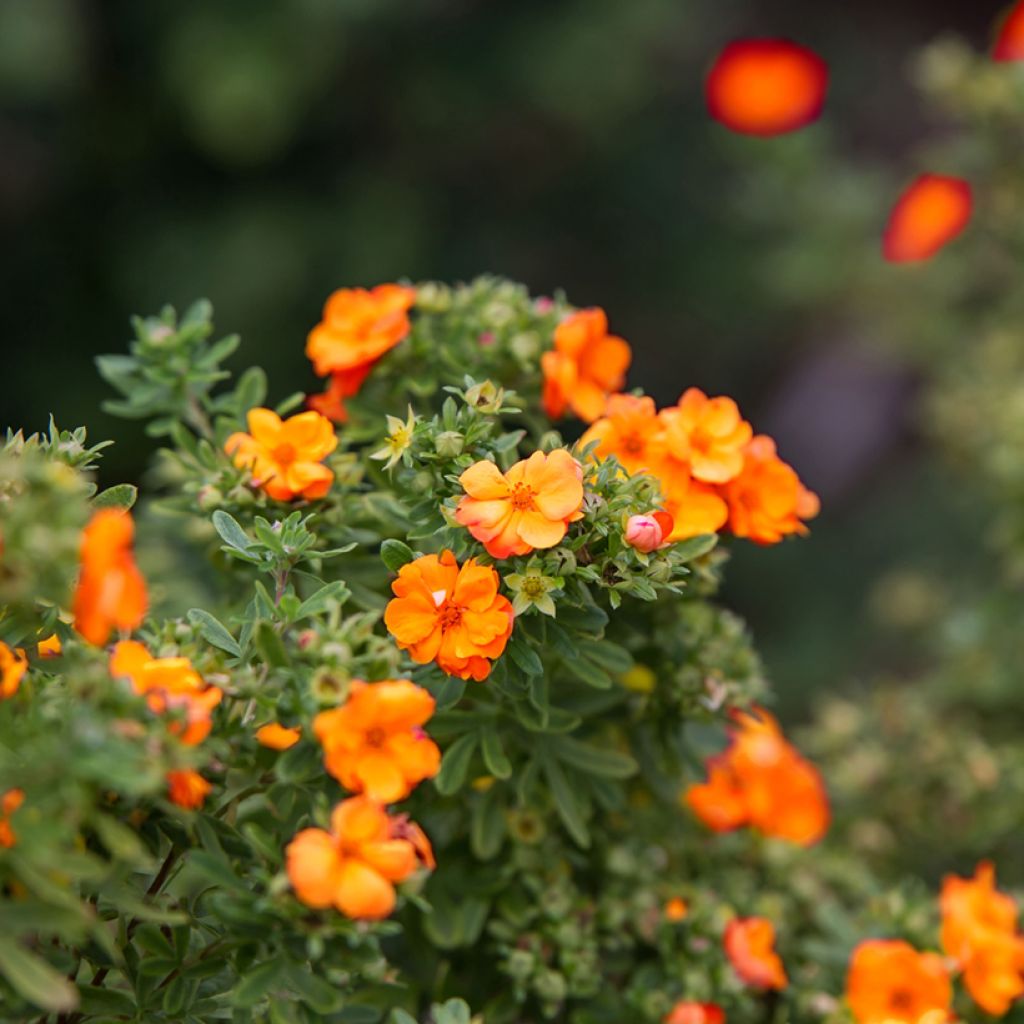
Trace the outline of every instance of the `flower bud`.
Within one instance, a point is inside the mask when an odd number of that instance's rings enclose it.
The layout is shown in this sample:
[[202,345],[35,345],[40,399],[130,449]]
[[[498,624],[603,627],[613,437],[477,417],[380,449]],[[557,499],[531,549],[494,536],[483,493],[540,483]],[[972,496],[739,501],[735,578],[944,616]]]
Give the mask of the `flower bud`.
[[642,553],[649,553],[661,547],[664,542],[666,533],[664,521],[659,521],[659,516],[665,516],[663,512],[630,516],[627,522],[624,535],[627,543]]
[[435,448],[439,456],[446,458],[454,458],[461,454],[464,448],[465,439],[463,435],[456,431],[444,431],[437,435],[435,442]]

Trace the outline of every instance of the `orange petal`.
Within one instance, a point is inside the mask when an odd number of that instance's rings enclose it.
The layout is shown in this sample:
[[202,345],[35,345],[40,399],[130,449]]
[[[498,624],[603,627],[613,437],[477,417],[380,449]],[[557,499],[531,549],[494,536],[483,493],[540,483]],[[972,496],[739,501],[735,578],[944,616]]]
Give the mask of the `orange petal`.
[[342,866],[334,900],[336,906],[343,914],[356,919],[378,919],[388,916],[394,908],[396,896],[393,884],[368,864],[358,860],[348,859]]
[[506,498],[509,492],[508,484],[504,476],[495,464],[487,460],[480,460],[461,474],[459,480],[465,491],[473,498],[480,500],[492,500]]
[[1006,15],[999,28],[992,54],[993,59],[1000,62],[1024,60],[1024,0],[1019,0]]
[[301,901],[314,908],[325,908],[333,903],[339,886],[341,867],[339,852],[333,839],[326,831],[311,827],[298,833],[287,847],[286,854],[287,874],[298,897]]
[[972,212],[972,193],[970,184],[963,179],[932,174],[924,174],[915,179],[901,195],[893,209],[883,235],[883,256],[889,262],[908,262],[928,259],[965,229],[970,220]]

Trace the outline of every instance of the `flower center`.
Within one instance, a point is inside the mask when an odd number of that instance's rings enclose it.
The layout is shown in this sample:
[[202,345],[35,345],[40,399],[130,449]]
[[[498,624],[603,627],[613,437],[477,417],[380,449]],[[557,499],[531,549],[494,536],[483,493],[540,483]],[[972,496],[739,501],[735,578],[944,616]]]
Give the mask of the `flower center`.
[[280,464],[285,464],[293,462],[296,456],[296,452],[294,446],[288,443],[283,443],[278,445],[274,448],[272,453],[274,460]]
[[533,599],[543,596],[546,591],[546,587],[544,581],[538,577],[528,577],[523,580],[521,589],[526,596]]
[[510,496],[510,501],[514,509],[521,511],[529,510],[534,508],[534,495],[535,493],[531,487],[524,483],[518,483],[513,486]]
[[439,623],[443,631],[452,628],[460,624],[462,613],[462,607],[451,602],[445,602],[440,608],[438,612]]
[[366,733],[365,738],[366,744],[375,747],[380,747],[384,745],[386,738],[385,730],[378,727],[369,729]]
[[640,455],[644,449],[644,440],[639,434],[631,433],[624,437],[622,443],[624,451],[631,455]]
[[905,1012],[912,1008],[914,1000],[912,994],[906,990],[900,989],[896,989],[891,993],[889,1002],[891,1009],[895,1012]]

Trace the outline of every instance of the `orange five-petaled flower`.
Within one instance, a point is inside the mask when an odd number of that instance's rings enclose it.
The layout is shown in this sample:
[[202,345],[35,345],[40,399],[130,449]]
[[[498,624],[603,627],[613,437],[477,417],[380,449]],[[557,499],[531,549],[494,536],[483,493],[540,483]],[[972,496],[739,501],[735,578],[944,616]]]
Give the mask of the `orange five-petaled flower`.
[[89,643],[99,646],[105,645],[114,629],[129,631],[140,626],[147,608],[147,594],[145,582],[135,563],[132,548],[134,526],[130,513],[117,509],[101,509],[94,514],[84,530],[80,551],[80,574],[73,600],[74,627]]
[[343,801],[333,810],[330,833],[318,828],[306,829],[296,835],[286,850],[287,874],[299,900],[317,910],[333,906],[347,916],[357,919],[379,919],[391,914],[397,900],[394,885],[413,874],[421,862],[428,867],[434,866],[429,844],[419,827],[400,818],[390,818],[380,805],[363,795]]
[[206,738],[212,727],[212,711],[221,701],[223,694],[219,688],[207,685],[195,670],[188,659],[180,657],[154,658],[144,645],[135,641],[123,641],[116,645],[110,659],[110,670],[113,677],[130,679],[136,693],[144,695],[151,710],[158,714],[171,710],[181,709],[184,713],[184,726],[175,723],[171,730],[186,745],[196,745]]
[[6,791],[0,798],[0,847],[9,848],[16,843],[17,837],[10,823],[11,817],[24,801],[24,792],[20,789],[14,788]]
[[748,824],[767,835],[802,845],[811,845],[824,835],[829,819],[827,795],[819,773],[784,738],[775,719],[759,708],[753,713],[737,713],[730,745],[723,753],[708,760],[708,782],[689,786],[684,800],[709,828],[722,833]]
[[344,706],[317,714],[313,729],[324,749],[326,769],[349,790],[364,793],[372,799],[385,804],[405,798],[418,783],[437,774],[440,764],[440,752],[436,744],[423,732],[422,727],[433,714],[435,702],[429,692],[407,680],[387,680],[373,683],[354,681]]
[[338,439],[331,422],[324,416],[312,410],[291,417],[284,421],[271,409],[253,408],[246,414],[250,433],[236,432],[225,442],[225,450],[239,468],[250,469],[255,484],[276,500],[287,501],[299,496],[309,499],[324,497],[334,480],[334,473],[321,462],[337,447]]
[[514,615],[510,601],[498,593],[499,577],[493,569],[470,559],[460,568],[452,552],[447,550],[439,555],[424,555],[403,566],[392,586],[395,597],[385,608],[385,623],[400,648],[407,650],[414,661],[424,664],[434,660],[445,673],[467,679],[483,680],[489,675],[492,660],[501,655],[511,634]]
[[967,226],[971,218],[973,203],[971,185],[961,178],[932,174],[923,174],[914,180],[901,195],[893,208],[883,234],[883,256],[889,262],[909,262],[926,260],[959,235]]
[[566,449],[557,449],[547,454],[539,451],[514,465],[504,475],[494,463],[484,460],[477,462],[459,477],[466,492],[455,512],[456,521],[465,526],[494,558],[505,558],[555,546],[563,540],[570,524],[582,518],[583,491],[581,466]]
[[773,136],[798,129],[816,120],[823,109],[828,86],[828,66],[814,51],[785,40],[771,39],[744,39],[729,43],[716,60],[706,80],[706,96],[709,112],[715,119],[735,132],[758,136]]
[[764,917],[735,918],[727,924],[724,936],[724,949],[735,971],[742,981],[755,988],[781,990],[788,984],[788,979],[781,959],[775,950],[775,930],[771,921]]
[[622,389],[631,359],[630,345],[620,337],[609,334],[606,313],[598,307],[572,313],[556,327],[554,334],[554,348],[541,356],[541,365],[544,378],[543,404],[548,417],[559,418],[569,409],[586,422],[591,422],[602,415],[608,395]]
[[10,698],[16,694],[20,686],[20,682],[27,669],[27,659],[24,651],[20,649],[12,649],[0,641],[0,699]]
[[846,982],[846,997],[857,1024],[918,1024],[926,1015],[936,1011],[947,1016],[952,999],[952,986],[941,956],[934,953],[920,953],[903,940],[866,940],[853,950]]
[[211,784],[195,771],[191,770],[176,770],[168,772],[166,779],[168,786],[168,794],[171,801],[182,808],[189,810],[195,810],[201,807],[212,788]]

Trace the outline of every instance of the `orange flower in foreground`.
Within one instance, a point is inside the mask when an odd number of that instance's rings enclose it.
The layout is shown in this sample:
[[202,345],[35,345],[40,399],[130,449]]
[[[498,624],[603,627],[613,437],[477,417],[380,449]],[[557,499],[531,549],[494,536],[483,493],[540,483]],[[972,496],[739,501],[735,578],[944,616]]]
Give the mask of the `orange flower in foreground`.
[[735,402],[727,397],[708,398],[699,388],[690,388],[680,397],[678,405],[661,410],[659,417],[664,426],[666,447],[673,457],[688,465],[691,478],[705,483],[722,484],[736,477],[744,466],[743,450],[754,434],[750,424],[743,419]]
[[933,174],[924,174],[915,179],[904,191],[895,204],[883,234],[883,256],[889,262],[910,262],[928,259],[965,229],[971,217],[973,203],[971,185],[963,179]]
[[22,804],[24,800],[24,792],[20,789],[14,788],[6,791],[0,798],[0,847],[9,848],[15,845],[17,837],[10,823],[10,818]]
[[0,699],[10,698],[18,692],[21,680],[27,669],[27,659],[24,651],[20,649],[12,649],[0,641]]
[[158,714],[171,710],[183,709],[185,718],[184,725],[174,723],[171,730],[185,745],[196,745],[206,738],[212,726],[212,711],[221,701],[224,693],[216,686],[207,686],[186,657],[154,658],[144,645],[135,641],[122,641],[116,645],[110,659],[110,671],[115,678],[129,678],[136,693],[144,695],[151,710]]
[[236,432],[225,443],[224,449],[238,467],[251,470],[255,484],[275,500],[287,501],[299,496],[309,499],[324,497],[333,482],[334,474],[321,461],[337,447],[338,439],[331,422],[317,411],[308,411],[291,417],[284,421],[271,409],[253,408],[246,414],[250,433]]
[[384,616],[385,623],[400,648],[408,650],[413,660],[422,665],[434,660],[445,673],[467,679],[483,680],[489,674],[492,660],[501,655],[511,634],[514,617],[511,602],[498,593],[499,577],[493,569],[469,559],[460,569],[452,552],[446,550],[439,555],[424,555],[404,565],[392,585],[395,598],[388,603]]
[[572,313],[556,327],[554,334],[554,348],[540,356],[544,380],[543,402],[546,413],[552,418],[561,418],[569,408],[581,419],[590,423],[602,415],[608,395],[623,388],[626,373],[631,361],[630,345],[620,337],[609,334],[606,313],[598,307]]
[[725,1015],[723,1009],[716,1004],[687,1001],[681,1001],[676,1003],[672,1009],[663,1019],[663,1024],[725,1024]]
[[374,362],[405,338],[410,329],[409,310],[415,302],[416,293],[413,288],[392,284],[381,284],[369,290],[360,288],[336,290],[325,303],[322,321],[309,333],[305,351],[318,376],[363,370],[363,377]]
[[781,959],[775,951],[775,929],[771,921],[764,917],[735,918],[726,925],[723,943],[726,954],[740,979],[755,988],[782,990],[788,983],[788,979]]
[[775,442],[765,435],[758,435],[745,447],[743,468],[739,475],[724,486],[723,491],[729,510],[729,527],[734,534],[761,544],[775,544],[788,534],[804,534],[808,532],[804,520],[814,518],[820,510],[819,498],[803,485],[795,471],[777,456]]
[[288,728],[274,722],[263,725],[255,731],[255,738],[260,745],[278,751],[283,751],[289,749],[300,741],[301,735],[301,728]]
[[380,806],[364,795],[343,801],[333,811],[330,832],[315,828],[306,829],[296,835],[286,850],[286,869],[297,897],[308,906],[319,909],[333,906],[349,917],[359,919],[379,919],[391,914],[396,902],[394,883],[408,878],[422,861],[428,868],[434,860],[426,839],[418,828],[401,818],[390,818]]
[[765,834],[801,845],[812,845],[826,833],[829,817],[827,795],[819,773],[784,738],[775,719],[760,708],[754,714],[740,712],[734,716],[738,728],[734,729],[729,747],[708,762],[709,779],[706,783],[691,785],[685,793],[685,802],[709,828],[715,831],[729,831],[748,824]]
[[391,803],[404,798],[422,781],[435,776],[440,766],[440,749],[421,729],[434,712],[435,701],[429,692],[407,680],[372,682],[354,681],[344,706],[317,714],[313,729],[325,752],[325,767],[349,791],[360,792],[381,803]]
[[1005,16],[1000,24],[992,54],[994,60],[1001,62],[1024,60],[1024,0],[1018,0]]
[[170,800],[177,805],[188,810],[195,810],[203,806],[206,798],[212,788],[211,784],[195,771],[188,770],[169,771],[166,777]]
[[131,631],[140,625],[147,609],[147,594],[145,582],[135,563],[132,551],[134,528],[132,517],[128,512],[115,509],[101,509],[94,514],[84,530],[80,551],[81,570],[73,601],[75,628],[87,642],[99,646],[106,644],[113,630]]
[[884,1024],[889,1021],[904,1024],[917,1024],[925,1015],[935,1011],[948,1015],[952,998],[952,985],[941,956],[934,953],[920,953],[903,940],[868,940],[859,944],[853,951],[846,980],[846,997],[853,1015],[859,1024]]
[[566,449],[556,449],[548,454],[538,451],[514,465],[504,475],[493,462],[481,460],[463,472],[459,479],[467,494],[460,501],[455,513],[456,521],[467,527],[474,538],[482,542],[491,557],[505,558],[555,546],[563,540],[570,524],[582,518],[583,488],[581,466]]
[[37,653],[42,658],[47,658],[60,656],[62,652],[62,645],[58,635],[54,633],[40,641],[37,645]]
[[984,861],[977,866],[974,878],[966,879],[951,875],[944,878],[940,900],[942,915],[942,949],[964,970],[964,983],[975,1002],[991,1015],[1006,1014],[1013,1002],[1024,994],[1024,938],[1017,933],[1017,905],[1011,897],[996,890],[994,866]]
[[828,86],[828,66],[816,53],[784,39],[745,39],[729,43],[716,60],[706,80],[706,100],[711,116],[735,132],[759,136],[772,136],[792,131],[817,120],[823,108]]
[[629,475],[644,471],[660,477],[665,454],[664,426],[658,415],[654,402],[650,397],[616,393],[608,399],[602,417],[592,424],[579,440],[580,449],[597,441],[593,455],[598,461],[613,455]]

